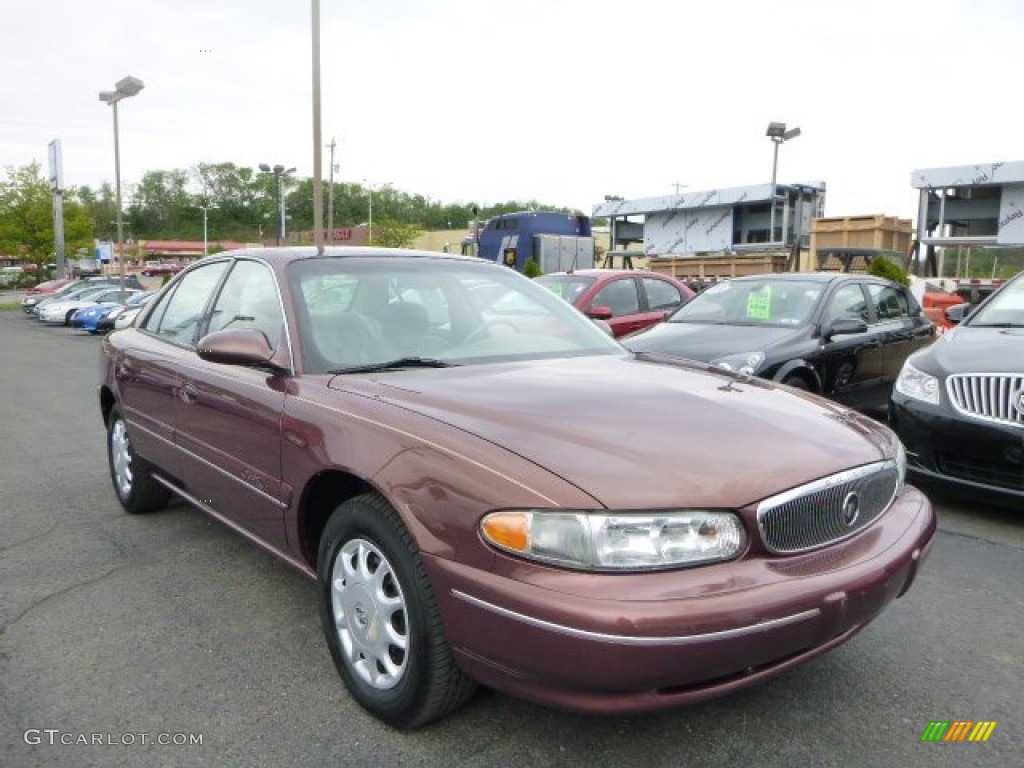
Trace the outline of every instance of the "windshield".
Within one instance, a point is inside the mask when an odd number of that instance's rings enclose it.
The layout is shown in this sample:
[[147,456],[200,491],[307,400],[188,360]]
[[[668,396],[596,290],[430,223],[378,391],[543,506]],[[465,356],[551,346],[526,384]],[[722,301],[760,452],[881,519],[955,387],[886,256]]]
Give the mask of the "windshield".
[[288,281],[296,307],[296,318],[307,372],[343,371],[349,373],[410,368],[434,368],[492,362],[601,354],[621,354],[624,350],[596,325],[559,298],[513,270],[485,262],[435,258],[325,257],[296,261],[288,266]]
[[820,301],[825,286],[821,282],[761,278],[755,279],[731,280],[715,284],[691,299],[668,318],[667,322],[683,323],[766,326],[800,326],[808,323]]
[[974,327],[1024,327],[1024,278],[1019,278],[1007,284],[1000,290],[994,294],[972,314],[968,316],[967,325]]

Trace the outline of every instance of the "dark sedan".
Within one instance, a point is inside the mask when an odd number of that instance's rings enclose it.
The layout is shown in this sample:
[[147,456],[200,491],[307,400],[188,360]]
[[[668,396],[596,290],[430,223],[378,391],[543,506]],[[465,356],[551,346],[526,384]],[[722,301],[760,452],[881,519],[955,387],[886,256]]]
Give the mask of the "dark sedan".
[[[778,675],[850,639],[912,586],[937,524],[927,497],[905,483],[903,446],[885,425],[834,404],[765,382],[682,362],[631,354],[570,305],[519,273],[485,260],[425,252],[359,248],[232,251],[195,264],[174,278],[141,313],[133,327],[103,337],[99,397],[113,488],[127,513],[155,511],[175,493],[316,580],[325,641],[352,697],[373,714],[398,727],[420,726],[465,704],[479,683],[552,705],[591,712],[625,712],[674,706],[721,695]],[[609,406],[609,385],[631,394]]]
[[862,411],[885,412],[890,391],[906,357],[934,340],[934,327],[907,288],[893,282],[867,275],[840,273],[781,273],[736,278],[713,285],[696,296],[660,324],[623,340],[628,349],[639,352],[656,352],[702,361],[743,374],[757,376],[823,395]]
[[[891,396],[890,420],[908,449],[909,469],[920,479],[932,480],[976,496],[980,493],[1017,502],[1024,501],[1024,273],[1020,274],[992,295],[931,347],[907,359]],[[957,317],[959,308],[952,308],[946,312]]]

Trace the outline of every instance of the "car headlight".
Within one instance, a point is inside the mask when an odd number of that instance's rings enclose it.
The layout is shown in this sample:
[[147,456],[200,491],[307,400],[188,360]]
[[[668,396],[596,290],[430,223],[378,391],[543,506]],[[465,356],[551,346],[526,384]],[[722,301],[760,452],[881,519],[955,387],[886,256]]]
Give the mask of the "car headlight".
[[939,404],[939,382],[936,377],[925,373],[914,367],[908,360],[903,366],[895,384],[895,389],[902,394],[911,398],[934,404]]
[[564,567],[598,571],[659,570],[729,560],[743,551],[746,543],[745,529],[738,516],[730,512],[706,510],[663,510],[639,512],[614,512],[543,510],[508,510],[490,513],[481,520],[480,527],[484,539],[498,548],[516,555]]
[[712,364],[730,371],[745,375],[754,375],[764,361],[765,357],[764,353],[759,351],[729,355],[711,360]]

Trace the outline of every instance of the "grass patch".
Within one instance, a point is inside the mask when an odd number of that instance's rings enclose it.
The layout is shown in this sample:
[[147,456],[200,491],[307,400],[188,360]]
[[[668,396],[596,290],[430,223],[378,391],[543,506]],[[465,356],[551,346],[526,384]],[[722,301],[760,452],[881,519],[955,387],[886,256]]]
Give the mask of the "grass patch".
[[4,311],[18,309],[21,307],[21,303],[16,301],[14,302],[0,303],[0,311]]

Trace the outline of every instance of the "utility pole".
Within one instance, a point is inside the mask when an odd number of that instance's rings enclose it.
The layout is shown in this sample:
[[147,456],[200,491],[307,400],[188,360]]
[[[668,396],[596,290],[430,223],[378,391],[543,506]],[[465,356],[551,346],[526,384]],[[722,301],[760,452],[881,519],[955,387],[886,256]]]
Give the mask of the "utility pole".
[[328,188],[327,234],[327,243],[333,243],[334,239],[333,216],[334,183],[335,159],[335,151],[336,143],[333,136],[331,143],[327,146],[330,151],[329,183]]

